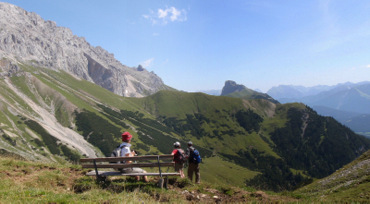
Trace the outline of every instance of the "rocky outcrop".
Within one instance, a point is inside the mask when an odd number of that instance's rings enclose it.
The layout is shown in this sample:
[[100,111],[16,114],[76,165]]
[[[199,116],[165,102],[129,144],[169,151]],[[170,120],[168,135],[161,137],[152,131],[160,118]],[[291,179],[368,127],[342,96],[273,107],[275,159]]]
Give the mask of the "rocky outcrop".
[[235,92],[239,92],[244,90],[248,90],[247,89],[244,85],[240,85],[235,82],[236,81],[227,80],[225,83],[225,84],[222,90],[221,95],[224,96]]
[[235,81],[229,80],[227,81],[226,81],[221,93],[221,96],[227,96],[239,98],[248,99],[264,99],[269,101],[275,104],[278,104],[279,102],[271,97],[267,94],[258,92],[248,88],[243,85],[237,84]]
[[[0,59],[4,58],[25,63],[31,63],[35,66],[45,67],[56,70],[64,70],[76,76],[95,83],[119,95],[134,97],[141,97],[152,94],[160,90],[168,89],[160,78],[152,72],[149,72],[141,67],[135,68],[127,67],[114,58],[114,55],[99,47],[91,46],[84,38],[74,35],[70,29],[57,26],[55,22],[43,20],[40,16],[34,13],[26,11],[14,5],[6,3],[0,3]],[[6,75],[3,71],[1,75]]]
[[9,77],[13,76],[19,72],[20,70],[19,66],[16,64],[15,64],[8,60],[1,60],[0,58],[0,78]]

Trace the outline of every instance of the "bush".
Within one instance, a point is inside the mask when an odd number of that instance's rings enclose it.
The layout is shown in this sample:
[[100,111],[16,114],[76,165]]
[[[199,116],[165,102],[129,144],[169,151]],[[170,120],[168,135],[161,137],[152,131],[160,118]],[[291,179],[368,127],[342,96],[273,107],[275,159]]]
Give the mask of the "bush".
[[60,155],[61,152],[57,143],[59,140],[57,139],[53,136],[48,133],[41,125],[36,122],[32,120],[26,120],[25,123],[28,127],[37,133],[41,136],[44,143],[51,153],[55,155]]
[[108,121],[94,113],[86,110],[79,113],[75,112],[76,116],[76,124],[78,131],[81,131],[85,139],[89,142],[97,147],[103,152],[105,156],[110,156],[111,152],[117,145],[117,138],[119,138],[121,134],[121,129],[115,126]]
[[81,158],[79,154],[76,152],[72,150],[65,145],[61,145],[61,149],[64,155],[65,156],[66,156],[68,160],[74,162],[78,162],[80,159]]

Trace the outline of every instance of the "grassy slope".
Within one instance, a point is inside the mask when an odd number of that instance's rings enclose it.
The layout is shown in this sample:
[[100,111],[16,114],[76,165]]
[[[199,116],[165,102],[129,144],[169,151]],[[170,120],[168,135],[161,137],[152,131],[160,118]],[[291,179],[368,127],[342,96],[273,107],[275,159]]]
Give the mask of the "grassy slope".
[[95,100],[108,105],[118,108],[122,108],[130,110],[136,110],[140,108],[124,98],[117,95],[99,86],[85,80],[78,79],[63,71],[57,72],[52,70],[32,67],[28,66],[22,66],[23,69],[27,71],[32,73],[36,77],[48,86],[54,89],[59,92],[69,100],[80,108],[84,108],[93,111],[91,107]]
[[305,109],[305,105],[304,104],[296,103],[290,103],[292,104],[287,104],[277,105],[275,109],[275,112],[274,117],[265,118],[267,119],[265,120],[264,120],[262,125],[261,130],[267,138],[268,136],[269,138],[269,134],[273,132],[275,129],[285,127],[288,117],[287,118],[287,113],[290,108],[294,108],[301,109],[301,110]]
[[325,178],[316,181],[309,185],[295,191],[296,194],[301,195],[314,201],[325,202],[329,201],[331,202],[335,201],[336,202],[363,202],[365,203],[370,202],[370,149],[354,161],[340,169],[331,175]]
[[153,95],[142,99],[131,99],[139,103],[147,110],[153,114],[158,116],[160,115],[170,117],[186,118],[186,114],[201,113],[206,114],[206,116],[211,116],[215,114],[214,110],[225,110],[230,111],[235,108],[239,109],[243,107],[241,100],[237,99],[230,99],[229,97],[225,97],[213,96],[201,93],[191,93],[175,91],[160,91]]
[[[126,104],[122,98],[102,88],[84,80],[79,80],[66,73],[26,66],[21,65],[22,69],[26,72],[31,73],[31,75],[28,74],[10,78],[15,87],[26,96],[38,105],[43,107],[50,112],[54,113],[59,122],[65,126],[69,126],[74,119],[73,113],[75,108],[84,109],[94,112],[104,118],[104,117],[96,107],[96,101],[109,102],[123,106],[132,107]],[[0,129],[6,134],[1,134],[4,141],[0,143],[0,147],[6,149],[33,160],[43,160],[48,159],[60,161],[61,158],[52,156],[45,148],[38,146],[40,145],[33,141],[42,139],[38,133],[29,129],[24,123],[24,118],[35,117],[40,118],[25,101],[10,89],[7,86],[4,80],[0,80],[1,87],[0,94],[4,103],[1,103],[0,112],[1,118],[0,120],[1,124]],[[18,117],[12,109],[17,108],[20,112]],[[95,99],[94,93],[103,99]],[[23,150],[23,153],[18,151],[18,149]],[[23,144],[30,144],[25,146]]]
[[200,165],[201,179],[206,181],[210,183],[221,185],[222,184],[226,184],[236,186],[241,186],[239,187],[245,186],[245,180],[253,178],[259,172],[252,171],[246,168],[241,167],[233,163],[225,161],[218,157],[212,157],[207,159]]
[[[193,93],[173,92],[163,91],[151,96],[140,100],[144,105],[146,109],[159,116],[175,117],[184,118],[187,114],[191,115],[197,113],[203,114],[206,117],[210,117],[216,121],[201,126],[205,129],[209,128],[208,132],[212,132],[212,126],[216,126],[220,130],[224,126],[217,126],[217,121],[230,127],[235,130],[240,130],[238,126],[232,118],[232,113],[242,109],[253,107],[255,112],[260,113],[264,118],[261,129],[258,133],[256,132],[248,133],[244,131],[243,133],[237,133],[230,135],[222,135],[222,139],[209,137],[198,140],[188,133],[186,137],[196,141],[200,145],[214,147],[214,152],[219,153],[234,155],[239,151],[247,151],[251,148],[256,149],[269,155],[280,158],[271,148],[266,140],[273,144],[269,135],[277,129],[285,127],[288,121],[288,113],[292,114],[294,109],[294,114],[308,113],[309,109],[303,104],[294,103],[290,104],[277,105],[273,117],[268,117],[268,114],[262,114],[264,109],[263,105],[243,106],[246,104],[245,100],[237,99],[233,99],[226,97],[217,97],[199,93],[191,94]],[[336,144],[332,134],[339,127],[335,121],[327,122],[325,118],[319,116],[315,113],[310,113],[315,122],[310,123],[307,129],[312,131],[312,127],[315,125],[319,126],[329,124],[331,129],[323,129],[323,134],[327,135],[325,131],[329,131],[327,139],[321,134],[321,139],[326,141],[326,143]],[[302,131],[303,126],[290,126],[287,128],[295,128],[295,130]],[[316,132],[310,132],[312,139],[318,136]],[[293,172],[299,172],[306,176],[305,172],[292,169]],[[295,137],[301,133],[296,131],[293,136]],[[227,172],[227,167],[223,166],[223,172]],[[302,120],[303,116],[293,120]],[[307,145],[307,148],[316,148]],[[221,172],[218,177],[223,177]],[[330,150],[332,155],[334,150]],[[299,144],[304,147],[305,144]],[[320,143],[315,144],[320,146]],[[263,140],[261,136],[265,137]],[[349,148],[347,144],[346,148]]]
[[222,152],[229,154],[234,154],[238,151],[250,146],[257,147],[259,151],[263,151],[269,154],[276,156],[267,143],[262,140],[257,133],[253,133],[249,134],[235,122],[231,115],[240,110],[245,110],[250,108],[263,116],[265,111],[264,108],[268,106],[269,103],[265,101],[260,101],[253,103],[244,101],[237,98],[214,96],[201,93],[190,93],[174,91],[161,91],[153,95],[142,99],[133,99],[151,113],[160,116],[164,116],[168,118],[173,117],[180,119],[186,118],[186,115],[192,115],[196,113],[199,113],[212,120],[210,123],[203,123],[201,127],[211,134],[215,130],[222,130],[223,126],[225,126],[229,129],[235,130],[237,133],[232,136],[226,134],[222,135],[223,139],[207,137],[200,138],[196,138],[189,133],[184,136],[197,144],[206,147],[214,147],[215,151]]
[[[369,169],[370,151],[360,157],[355,161],[328,177],[317,181],[310,185],[292,193],[288,192],[284,192],[280,194],[257,191],[250,189],[248,191],[238,188],[232,187],[226,184],[211,184],[203,182],[202,184],[198,185],[189,184],[186,180],[176,179],[171,179],[169,190],[164,190],[154,187],[157,178],[151,178],[150,184],[137,183],[130,179],[124,180],[121,177],[101,185],[95,183],[94,178],[84,176],[86,171],[77,166],[66,164],[44,163],[24,161],[9,157],[0,156],[0,199],[2,203],[157,203],[161,202],[170,203],[192,203],[196,202],[205,203],[214,203],[220,201],[226,203],[312,203],[320,202],[321,203],[350,203],[368,203],[370,199],[369,192],[370,186],[369,173]],[[367,165],[363,164],[367,161]]]
[[274,103],[279,103],[279,102],[271,97],[267,94],[259,92],[254,91],[250,89],[246,88],[246,89],[239,91],[234,92],[227,95],[227,96],[236,98],[249,99],[263,99],[268,100]]
[[[44,159],[42,155],[45,151],[41,150],[37,153],[34,153],[39,150],[32,150],[31,146],[35,145],[35,143],[31,141],[32,137],[27,132],[25,125],[21,123],[21,117],[15,113],[14,108],[18,108],[28,113],[37,117],[39,115],[31,109],[26,102],[22,100],[19,96],[6,86],[5,80],[0,80],[0,87],[1,85],[0,94],[1,100],[5,102],[0,102],[0,137],[2,140],[0,143],[0,148],[9,151],[13,152],[24,157],[31,153],[33,159],[37,158]],[[11,104],[10,106],[6,104]]]
[[1,203],[164,203],[192,203],[196,202],[205,203],[223,202],[232,203],[251,203],[262,202],[266,203],[277,202],[293,202],[298,200],[291,197],[277,194],[270,194],[259,191],[248,191],[230,186],[225,184],[217,185],[212,185],[204,182],[199,185],[190,184],[187,180],[172,178],[170,181],[170,186],[168,190],[155,187],[156,178],[151,177],[149,183],[136,182],[129,178],[126,181],[123,177],[113,178],[108,182],[99,184],[95,182],[95,178],[84,176],[87,170],[81,170],[79,166],[32,162],[19,160],[9,157],[0,156],[0,197]]
[[127,201],[140,201],[154,203],[154,200],[147,195],[142,193],[123,194],[113,194],[108,191],[102,191],[94,187],[89,191],[85,193],[77,194],[74,191],[75,180],[81,177],[83,172],[74,166],[66,165],[38,163],[16,160],[12,158],[6,158],[0,157],[0,199],[2,203],[103,203],[107,201],[110,203],[121,203]]
[[[285,127],[288,120],[288,111],[292,109],[306,111],[306,105],[297,103],[287,104],[278,104],[273,106],[263,100],[244,100],[236,98],[211,96],[199,93],[191,93],[162,91],[154,95],[141,99],[135,99],[145,107],[149,111],[158,116],[162,116],[184,118],[187,114],[191,115],[197,113],[203,114],[206,117],[212,118],[214,121],[207,124],[203,123],[202,128],[212,133],[212,126],[222,130],[223,126],[218,126],[217,122],[238,131],[231,135],[222,135],[222,139],[209,137],[198,139],[188,133],[185,137],[189,138],[204,147],[212,147],[215,154],[219,153],[237,156],[236,153],[240,151],[248,151],[255,149],[260,152],[264,152],[266,155],[270,155],[276,158],[280,158],[272,148],[274,144],[270,138],[270,134],[279,128]],[[253,132],[249,133],[245,131],[238,132],[240,128],[231,115],[239,110],[251,108],[255,112],[259,113],[264,119],[261,128],[259,132]],[[207,172],[212,172],[212,175],[218,175],[221,179],[230,168],[224,162],[220,168],[220,172],[212,171],[212,168],[207,168]],[[250,172],[242,178],[252,177],[257,174]],[[306,176],[305,172],[301,170],[290,169],[294,172],[299,172]],[[237,180],[237,176],[243,174],[231,174],[236,176],[231,178],[231,180]],[[210,175],[207,179],[212,179]],[[270,108],[270,112],[266,111]],[[249,172],[247,171],[239,171],[242,172]]]
[[[222,135],[222,139],[215,137],[211,137],[197,138],[188,133],[184,136],[199,145],[205,147],[212,147],[214,153],[230,154],[236,156],[238,151],[248,151],[254,149],[279,159],[279,157],[265,140],[260,136],[263,135],[269,141],[269,133],[273,131],[276,127],[284,127],[286,120],[286,112],[291,106],[306,107],[300,104],[282,105],[278,105],[277,116],[273,118],[277,105],[265,100],[244,100],[236,98],[226,97],[212,96],[200,93],[191,93],[167,91],[162,91],[151,96],[141,99],[134,99],[150,112],[158,116],[174,117],[184,119],[186,115],[201,114],[213,120],[212,122],[202,124],[202,128],[208,132],[212,132],[214,128],[218,130],[229,130],[222,125],[238,131],[232,135]],[[208,181],[218,183],[228,183],[240,186],[245,185],[245,180],[252,178],[259,173],[236,165],[233,163],[225,161],[218,157],[206,158],[201,167],[202,171],[202,178]],[[264,118],[260,132],[254,132],[248,133],[239,126],[231,116],[234,113],[240,110],[246,110],[250,108]]]

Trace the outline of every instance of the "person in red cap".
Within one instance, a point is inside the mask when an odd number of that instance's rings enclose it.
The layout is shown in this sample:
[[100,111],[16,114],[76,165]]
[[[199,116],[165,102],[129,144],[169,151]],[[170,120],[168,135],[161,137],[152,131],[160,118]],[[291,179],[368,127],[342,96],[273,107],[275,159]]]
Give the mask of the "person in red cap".
[[[128,132],[124,132],[122,135],[122,139],[123,143],[120,145],[121,151],[121,156],[124,157],[131,157],[136,156],[136,152],[135,151],[130,149],[131,145],[130,142],[131,144],[132,135]],[[127,168],[120,170],[124,173],[146,173],[146,171],[140,168],[134,167],[132,168]],[[144,176],[145,183],[146,182],[148,182],[148,180],[147,176]],[[135,179],[140,180],[140,177],[138,176],[135,177],[137,178]],[[130,163],[133,161],[129,161],[126,163]]]

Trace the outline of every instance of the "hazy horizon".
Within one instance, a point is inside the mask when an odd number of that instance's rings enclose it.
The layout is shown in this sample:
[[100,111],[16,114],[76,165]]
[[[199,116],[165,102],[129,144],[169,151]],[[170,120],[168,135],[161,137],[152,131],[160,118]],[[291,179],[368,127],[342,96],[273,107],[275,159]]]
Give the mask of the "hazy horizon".
[[[252,89],[252,90],[264,93],[266,93],[271,89],[275,87],[284,86],[292,86],[299,87],[301,86],[307,88],[311,88],[319,86],[335,86],[348,83],[356,84],[363,83],[370,83],[370,81],[366,81],[354,82],[346,81],[348,82],[344,82],[331,85],[321,84],[310,86],[299,85],[287,84],[281,84],[271,87],[265,91],[264,91],[257,89]],[[193,92],[205,92],[203,93],[212,92],[219,92],[221,93],[223,86],[221,88],[217,89],[210,89],[206,90],[204,89],[200,89]],[[239,84],[237,81],[236,83],[240,85],[245,85],[243,84]],[[251,87],[246,87],[249,88]]]

